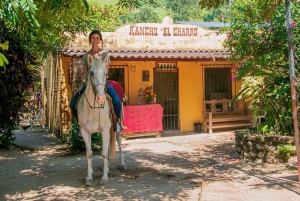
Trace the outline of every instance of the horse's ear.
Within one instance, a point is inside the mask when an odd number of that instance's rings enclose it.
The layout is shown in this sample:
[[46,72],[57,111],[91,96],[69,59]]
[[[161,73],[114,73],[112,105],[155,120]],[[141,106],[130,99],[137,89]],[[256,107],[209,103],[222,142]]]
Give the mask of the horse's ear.
[[104,51],[103,51],[101,55],[102,58],[101,59],[104,63],[108,62],[106,61],[108,58],[108,52]]

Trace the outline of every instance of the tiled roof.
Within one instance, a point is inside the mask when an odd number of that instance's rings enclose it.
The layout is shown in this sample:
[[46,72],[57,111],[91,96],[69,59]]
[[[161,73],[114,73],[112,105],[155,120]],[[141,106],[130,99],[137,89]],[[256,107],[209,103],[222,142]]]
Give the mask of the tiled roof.
[[[230,55],[228,51],[222,50],[114,50],[106,49],[109,53],[111,58],[120,59],[174,59],[211,59],[209,58],[216,59],[227,59]],[[71,47],[73,48],[69,48],[62,51],[62,54],[68,56],[72,56],[76,55],[78,57],[82,56],[86,50],[82,48],[78,47]]]

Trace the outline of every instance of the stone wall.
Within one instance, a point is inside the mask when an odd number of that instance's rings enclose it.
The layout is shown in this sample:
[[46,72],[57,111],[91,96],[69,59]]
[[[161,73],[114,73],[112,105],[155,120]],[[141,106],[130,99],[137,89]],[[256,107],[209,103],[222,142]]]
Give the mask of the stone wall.
[[[295,138],[290,136],[282,136],[272,135],[268,136],[264,135],[259,135],[251,134],[246,131],[235,131],[235,147],[240,159],[247,160],[260,161],[266,163],[272,163],[270,164],[287,162],[289,158],[282,155],[277,147],[278,145],[282,146],[283,145],[295,145]],[[294,156],[296,152],[290,152],[291,156]]]

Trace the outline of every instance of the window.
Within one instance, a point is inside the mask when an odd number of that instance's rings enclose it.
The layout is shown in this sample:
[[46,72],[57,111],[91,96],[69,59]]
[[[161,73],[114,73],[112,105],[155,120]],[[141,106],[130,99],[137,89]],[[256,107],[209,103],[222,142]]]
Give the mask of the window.
[[204,68],[205,89],[205,100],[214,100],[227,99],[231,99],[232,97],[232,92],[231,69],[232,65],[205,65]]
[[110,65],[108,79],[111,80],[117,81],[123,88],[125,87],[124,78],[124,68],[128,66],[116,65]]

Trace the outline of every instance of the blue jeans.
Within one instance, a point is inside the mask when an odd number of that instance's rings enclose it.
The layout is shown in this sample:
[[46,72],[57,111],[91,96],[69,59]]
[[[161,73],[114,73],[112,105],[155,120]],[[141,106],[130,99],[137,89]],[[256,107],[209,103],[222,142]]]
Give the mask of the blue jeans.
[[81,89],[81,90],[76,93],[72,98],[70,103],[70,107],[73,114],[76,119],[77,120],[78,120],[78,116],[76,108],[76,102],[79,96],[85,91],[86,85],[85,83],[84,85]]
[[120,98],[115,90],[109,83],[108,81],[107,83],[107,92],[112,99],[114,109],[115,115],[116,113],[117,118],[121,118],[121,107],[122,107]]
[[[113,87],[107,82],[107,92],[110,96],[112,99],[113,104],[114,108],[114,111],[118,119],[119,118],[121,117],[121,101],[118,95]],[[70,107],[73,114],[76,119],[77,120],[78,120],[78,116],[76,108],[76,102],[79,96],[85,91],[86,85],[87,84],[85,84],[80,91],[77,92],[72,98],[70,103]]]

